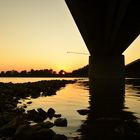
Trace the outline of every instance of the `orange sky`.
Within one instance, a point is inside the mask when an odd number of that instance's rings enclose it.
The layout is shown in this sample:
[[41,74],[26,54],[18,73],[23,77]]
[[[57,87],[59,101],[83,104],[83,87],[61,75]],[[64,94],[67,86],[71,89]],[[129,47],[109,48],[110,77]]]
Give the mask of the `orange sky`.
[[[19,71],[24,69],[28,70],[32,69],[42,69],[51,68],[57,71],[61,69],[68,71],[82,67],[88,64],[88,55],[68,54],[67,51],[77,52],[88,53],[88,51],[79,32],[71,15],[64,1],[65,0],[0,0],[0,20],[1,18],[0,27],[0,71],[3,70],[5,71],[14,69]],[[129,49],[125,51],[126,63],[128,63],[140,57],[140,38],[138,38],[130,47]]]

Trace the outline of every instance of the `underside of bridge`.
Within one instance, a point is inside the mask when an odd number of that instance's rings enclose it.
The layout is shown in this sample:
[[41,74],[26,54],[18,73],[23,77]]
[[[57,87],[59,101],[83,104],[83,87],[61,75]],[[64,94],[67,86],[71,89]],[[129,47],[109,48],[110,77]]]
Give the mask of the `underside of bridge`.
[[91,82],[97,79],[101,81],[103,80],[119,81],[123,80],[125,76],[124,65],[124,57],[122,54],[135,39],[139,35],[140,31],[140,1],[138,0],[65,0],[68,7],[76,23],[88,49],[90,53],[89,62],[89,77]]
[[[131,117],[127,115],[123,110],[125,106],[124,102],[125,92],[125,76],[124,57],[122,54],[126,49],[135,39],[139,35],[140,31],[140,0],[65,0],[76,23],[90,53],[89,62],[89,78],[90,88],[89,92],[90,94],[89,98],[90,108],[89,106],[90,111],[87,122],[89,124],[86,131],[85,130],[84,140],[98,140],[103,139],[107,140],[128,139],[131,137],[131,139],[135,139],[138,136],[133,135],[135,131],[131,128],[130,123]],[[118,129],[118,123],[119,125],[121,129]],[[119,134],[116,133],[116,127]]]

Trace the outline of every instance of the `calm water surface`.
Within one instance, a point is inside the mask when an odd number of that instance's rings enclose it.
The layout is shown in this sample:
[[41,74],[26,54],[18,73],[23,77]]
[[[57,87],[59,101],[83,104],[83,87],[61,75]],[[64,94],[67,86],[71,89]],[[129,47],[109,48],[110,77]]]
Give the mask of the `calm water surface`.
[[[61,89],[62,90],[57,91],[56,95],[47,97],[40,97],[35,99],[31,99],[33,103],[27,106],[27,110],[33,109],[40,108],[40,107],[47,111],[50,107],[54,108],[56,111],[56,113],[58,113],[62,114],[62,117],[67,118],[68,122],[68,127],[66,128],[57,127],[53,127],[53,130],[57,133],[62,134],[60,133],[67,135],[69,139],[73,137],[79,136],[79,132],[77,131],[80,127],[84,120],[86,120],[87,116],[83,116],[78,113],[77,110],[84,109],[88,109],[89,105],[89,91],[88,87],[84,85],[85,81],[88,81],[88,78],[76,78],[79,79],[77,83],[65,85],[67,86]],[[137,120],[140,124],[140,79],[126,79],[125,90],[125,99],[124,104],[125,108],[124,111],[128,111],[133,113],[133,115],[137,117]],[[11,82],[16,83],[33,82],[43,80],[49,80],[60,79],[58,80],[64,79],[68,80],[73,79],[77,79],[75,78],[0,78],[0,82]],[[29,100],[22,100],[22,104],[26,104]]]

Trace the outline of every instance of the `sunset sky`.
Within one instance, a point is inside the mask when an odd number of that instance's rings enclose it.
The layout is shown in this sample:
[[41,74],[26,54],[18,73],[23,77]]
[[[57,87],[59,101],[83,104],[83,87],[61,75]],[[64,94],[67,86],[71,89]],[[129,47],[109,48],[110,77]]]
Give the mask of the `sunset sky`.
[[[3,71],[12,70],[16,70],[20,71],[26,69],[24,70],[37,69],[42,69],[51,68],[57,71],[63,69],[67,71],[71,71],[78,68],[82,67],[88,64],[88,55],[81,55],[69,53],[66,53],[70,51],[73,52],[89,53],[82,38],[70,13],[66,5],[64,0],[0,0],[0,71],[5,70]],[[124,52],[125,56],[126,64],[140,57],[140,37],[138,37],[132,45]]]

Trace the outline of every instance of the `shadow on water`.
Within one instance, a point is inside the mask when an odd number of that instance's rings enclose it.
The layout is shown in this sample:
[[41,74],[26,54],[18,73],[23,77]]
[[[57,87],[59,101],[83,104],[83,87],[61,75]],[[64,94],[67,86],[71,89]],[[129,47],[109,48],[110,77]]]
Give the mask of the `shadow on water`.
[[137,93],[140,94],[140,78],[127,78],[126,80],[126,84],[134,86],[132,87],[138,91]]
[[124,107],[125,95],[125,82],[123,81],[117,83],[113,81],[102,81],[102,82],[97,80],[93,85],[90,85],[90,101],[89,113],[86,120],[81,126],[80,131],[82,136],[81,137],[82,140],[110,140],[131,139],[135,140],[140,139],[140,127],[138,121],[137,123],[137,119],[132,112],[129,112],[124,110],[125,106]]

